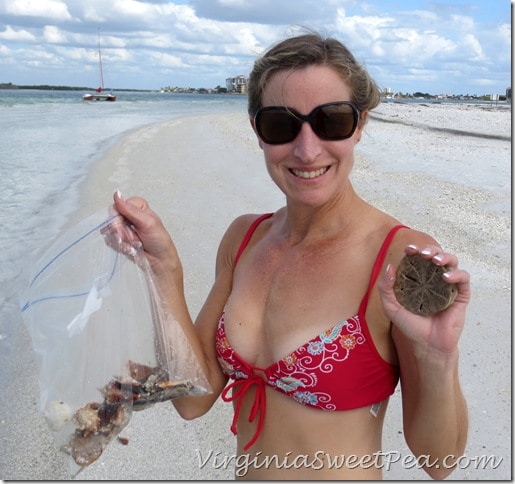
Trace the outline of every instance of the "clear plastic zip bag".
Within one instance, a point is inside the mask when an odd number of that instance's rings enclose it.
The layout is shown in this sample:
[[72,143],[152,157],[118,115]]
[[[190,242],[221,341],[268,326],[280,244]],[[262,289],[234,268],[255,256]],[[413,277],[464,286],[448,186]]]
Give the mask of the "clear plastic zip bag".
[[105,448],[128,424],[133,411],[142,410],[157,403],[184,396],[205,394],[212,391],[183,331],[160,293],[139,240],[128,222],[111,207],[92,215],[57,239],[51,246],[31,267],[27,287],[22,296],[22,315],[31,337],[39,366],[40,399],[38,409],[45,417],[61,450],[70,456],[70,469],[73,476],[99,458]]

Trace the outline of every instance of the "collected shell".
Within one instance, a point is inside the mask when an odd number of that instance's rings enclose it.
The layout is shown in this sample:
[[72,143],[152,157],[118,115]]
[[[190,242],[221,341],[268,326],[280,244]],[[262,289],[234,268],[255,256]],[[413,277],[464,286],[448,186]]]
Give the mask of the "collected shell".
[[[120,433],[130,420],[132,410],[142,410],[154,404],[189,394],[194,389],[194,385],[188,380],[184,381],[174,381],[169,379],[167,372],[160,368],[155,368],[129,361],[127,376],[114,378],[105,385],[100,391],[105,400],[101,403],[91,402],[78,409],[73,417],[76,428],[70,440],[68,451],[79,466],[86,467],[98,459],[109,442]],[[128,441],[122,440],[125,446]]]
[[63,428],[72,420],[73,416],[73,411],[71,406],[67,403],[63,401],[55,400],[51,400],[47,405],[45,409],[45,417],[49,425],[52,430],[57,431]]
[[394,286],[394,291],[399,303],[411,312],[418,315],[427,316],[443,310],[450,306],[454,301],[457,295],[457,289],[455,284],[448,283],[441,277],[445,272],[449,271],[449,267],[445,266],[439,266],[419,255],[406,255],[401,261],[396,272],[396,280]]
[[133,406],[134,411],[142,410],[156,403],[187,395],[188,395],[194,387],[190,380],[177,381],[169,379],[167,372],[157,366],[155,368],[129,361],[129,378],[118,378],[111,381],[101,391],[106,402],[112,403],[127,402],[131,402]]
[[104,436],[100,434],[92,434],[86,437],[79,433],[75,433],[71,441],[71,455],[77,464],[82,467],[88,466],[99,458],[108,442]]
[[130,418],[130,409],[126,408],[126,404],[119,403],[115,404],[91,402],[77,410],[74,417],[74,421],[76,425],[76,429],[70,441],[70,452],[76,463],[82,467],[89,465],[99,458],[107,444],[126,426]]
[[85,406],[81,408],[75,413],[74,420],[77,429],[81,431],[83,436],[87,436],[93,433],[98,432],[100,425],[100,418],[98,413],[100,406],[98,403],[94,402],[93,403],[89,403]]

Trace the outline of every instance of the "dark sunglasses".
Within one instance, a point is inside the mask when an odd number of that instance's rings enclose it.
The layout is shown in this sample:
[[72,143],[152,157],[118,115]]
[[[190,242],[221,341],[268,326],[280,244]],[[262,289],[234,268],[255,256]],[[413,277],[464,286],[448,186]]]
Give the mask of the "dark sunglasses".
[[292,142],[300,132],[303,122],[308,122],[316,135],[323,140],[343,140],[352,136],[356,129],[360,115],[358,110],[351,102],[333,102],[318,106],[307,115],[303,115],[292,108],[281,106],[270,106],[261,108],[255,113],[254,121],[256,130],[261,139],[268,144],[277,145]]

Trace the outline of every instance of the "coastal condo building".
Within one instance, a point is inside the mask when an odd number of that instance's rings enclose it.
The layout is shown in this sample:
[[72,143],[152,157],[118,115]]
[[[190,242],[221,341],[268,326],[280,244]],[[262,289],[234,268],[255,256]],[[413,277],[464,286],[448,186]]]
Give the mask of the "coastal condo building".
[[236,77],[226,78],[226,87],[228,92],[241,93],[246,93],[247,84],[248,80],[246,76],[240,75]]

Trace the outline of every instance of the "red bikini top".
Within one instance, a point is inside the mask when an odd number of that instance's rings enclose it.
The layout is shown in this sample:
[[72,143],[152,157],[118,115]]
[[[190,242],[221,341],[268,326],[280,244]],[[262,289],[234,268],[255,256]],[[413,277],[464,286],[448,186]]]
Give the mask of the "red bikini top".
[[[399,225],[392,228],[382,245],[373,268],[368,288],[359,307],[358,314],[326,330],[267,368],[258,368],[249,364],[235,352],[227,338],[224,325],[225,309],[220,318],[216,334],[216,351],[218,360],[225,375],[234,380],[222,392],[223,401],[236,401],[236,406],[231,430],[236,434],[236,425],[244,395],[251,386],[256,386],[256,395],[249,419],[250,423],[259,415],[255,436],[243,447],[246,451],[257,440],[264,422],[266,402],[265,384],[301,403],[321,410],[340,411],[358,408],[380,402],[393,393],[399,378],[398,368],[384,360],[377,351],[369,331],[365,317],[369,296],[386,256],[387,251],[396,232],[405,226]],[[235,265],[258,225],[273,214],[265,214],[254,221],[244,238],[235,259]]]

